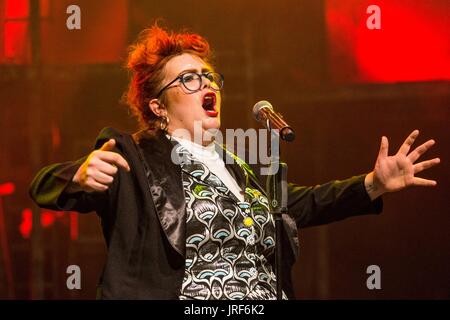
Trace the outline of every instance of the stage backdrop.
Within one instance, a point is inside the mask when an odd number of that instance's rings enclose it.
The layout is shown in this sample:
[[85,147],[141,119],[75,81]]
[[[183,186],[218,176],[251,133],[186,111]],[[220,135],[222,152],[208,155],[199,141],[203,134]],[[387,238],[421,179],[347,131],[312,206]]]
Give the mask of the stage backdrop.
[[[132,133],[138,128],[120,100],[129,78],[122,66],[130,44],[142,29],[162,17],[161,24],[175,29],[186,28],[204,35],[215,49],[217,70],[225,75],[222,128],[243,128],[258,127],[251,115],[252,106],[261,99],[269,100],[297,131],[296,142],[282,145],[282,156],[289,166],[289,180],[304,185],[315,185],[334,179],[342,179],[372,170],[382,134],[388,136],[392,154],[414,128],[422,130],[417,145],[432,137],[438,142],[425,158],[441,157],[442,164],[420,175],[438,180],[438,187],[428,189],[415,188],[384,196],[384,212],[379,216],[364,216],[329,225],[299,231],[301,252],[293,271],[295,290],[299,299],[431,299],[450,298],[449,172],[445,163],[450,158],[448,129],[450,94],[448,1],[288,0],[272,2],[250,1],[129,1],[1,0],[0,9],[0,299],[93,299],[106,254],[99,221],[95,213],[81,215],[69,212],[55,212],[36,208],[27,194],[29,183],[38,170],[51,163],[78,159],[91,151],[96,137],[103,127],[110,126]],[[78,265],[81,271],[81,289],[69,290],[66,284],[67,266]],[[368,266],[380,266],[381,290],[368,290],[366,283]],[[67,30],[67,19],[74,13],[67,8],[75,4],[81,12],[81,29]]]

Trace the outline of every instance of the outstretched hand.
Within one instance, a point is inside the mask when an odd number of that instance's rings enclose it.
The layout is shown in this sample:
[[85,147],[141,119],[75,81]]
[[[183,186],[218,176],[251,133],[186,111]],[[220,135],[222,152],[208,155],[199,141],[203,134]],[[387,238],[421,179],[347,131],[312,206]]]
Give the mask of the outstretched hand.
[[431,139],[419,146],[409,153],[411,147],[419,134],[419,130],[414,130],[406,139],[395,155],[391,156],[388,155],[388,139],[383,135],[379,152],[373,172],[367,175],[365,182],[366,189],[372,200],[384,193],[398,191],[410,186],[434,186],[438,183],[434,180],[430,180],[417,177],[415,175],[420,172],[436,165],[440,162],[439,158],[424,161],[415,163],[423,154],[435,144],[435,141]]

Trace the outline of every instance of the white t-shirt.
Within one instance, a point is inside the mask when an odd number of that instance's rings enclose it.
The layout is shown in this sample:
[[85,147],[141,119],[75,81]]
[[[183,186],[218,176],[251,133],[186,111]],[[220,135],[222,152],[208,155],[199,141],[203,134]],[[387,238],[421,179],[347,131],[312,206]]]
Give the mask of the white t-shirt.
[[223,160],[216,151],[214,142],[213,142],[206,146],[201,145],[188,140],[177,137],[170,137],[174,139],[178,142],[190,152],[195,158],[197,160],[201,162],[208,167],[208,169],[218,177],[225,185],[241,202],[244,201],[244,195],[242,194],[242,190],[235,180],[226,168]]

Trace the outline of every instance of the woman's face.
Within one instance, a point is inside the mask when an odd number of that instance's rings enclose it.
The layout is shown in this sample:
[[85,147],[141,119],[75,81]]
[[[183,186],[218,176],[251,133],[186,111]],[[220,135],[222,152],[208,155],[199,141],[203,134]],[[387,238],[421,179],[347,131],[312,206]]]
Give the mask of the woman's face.
[[[221,96],[220,91],[213,90],[210,86],[210,81],[206,78],[202,76],[202,84],[199,90],[192,92],[186,89],[179,79],[164,91],[165,96],[164,105],[169,122],[168,131],[171,134],[194,140],[194,125],[196,124],[198,133],[203,135],[195,138],[201,140],[204,145],[208,143],[212,140],[211,136],[205,135],[206,130],[217,131],[220,127],[220,116]],[[165,86],[179,76],[188,72],[195,72],[199,74],[215,71],[210,66],[197,56],[186,53],[175,57],[168,61],[164,69],[164,79],[162,83]],[[183,129],[188,131],[191,137],[188,137],[177,129]],[[197,139],[196,142],[201,142]]]

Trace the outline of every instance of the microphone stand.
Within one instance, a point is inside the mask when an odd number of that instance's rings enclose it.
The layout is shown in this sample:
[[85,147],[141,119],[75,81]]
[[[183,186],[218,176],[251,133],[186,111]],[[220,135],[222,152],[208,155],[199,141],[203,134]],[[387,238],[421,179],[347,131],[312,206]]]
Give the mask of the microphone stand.
[[282,215],[288,213],[287,200],[288,193],[287,186],[287,163],[281,162],[279,153],[274,155],[273,156],[271,147],[273,139],[278,139],[280,138],[278,130],[275,130],[270,127],[269,121],[267,121],[267,127],[270,133],[271,141],[268,147],[270,158],[270,174],[266,182],[266,190],[269,197],[269,203],[270,213],[274,216],[275,224],[275,261],[276,283],[276,291],[277,300],[282,300],[283,295],[282,286],[282,257],[283,253],[282,240],[283,224]]

